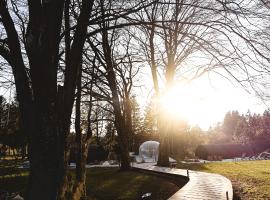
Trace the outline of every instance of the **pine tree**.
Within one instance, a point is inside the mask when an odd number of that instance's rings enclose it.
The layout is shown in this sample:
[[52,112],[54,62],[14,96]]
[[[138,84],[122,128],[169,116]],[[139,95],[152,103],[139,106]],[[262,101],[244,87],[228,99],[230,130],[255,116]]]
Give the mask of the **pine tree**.
[[153,101],[152,101],[147,105],[146,105],[144,117],[143,122],[143,133],[146,134],[155,134],[156,132],[156,126],[157,128],[156,121],[156,113],[155,113]]

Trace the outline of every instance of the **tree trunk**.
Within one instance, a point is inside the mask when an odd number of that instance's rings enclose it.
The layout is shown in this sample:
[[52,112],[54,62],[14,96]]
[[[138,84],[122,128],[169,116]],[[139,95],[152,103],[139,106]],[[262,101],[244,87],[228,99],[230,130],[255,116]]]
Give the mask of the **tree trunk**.
[[[88,153],[88,146],[89,148],[88,142],[90,141],[85,141],[85,143],[82,148],[81,150],[81,154],[80,158],[81,159],[76,161],[76,178],[74,186],[73,184],[72,193],[70,199],[73,200],[80,200],[82,196],[85,196],[86,194],[86,188],[85,184],[86,178],[86,169],[85,167],[87,159]],[[80,165],[77,165],[78,164]]]
[[87,156],[85,158],[85,153],[87,154],[88,152],[86,152],[88,149],[88,144],[84,144],[81,129],[81,124],[80,126],[81,120],[81,110],[80,112],[81,106],[80,107],[81,101],[81,69],[79,69],[77,84],[76,104],[75,108],[76,112],[75,122],[76,140],[76,179],[72,189],[71,200],[80,200],[81,196],[85,195],[83,194],[85,187],[86,171],[85,167]]
[[24,160],[26,156],[26,144],[23,144],[22,148],[21,149],[21,156],[22,160]]
[[122,171],[126,171],[130,169],[130,163],[128,145],[128,137],[125,126],[124,121],[121,114],[117,108],[114,108],[115,118],[115,125],[119,138],[118,142],[120,150],[120,168]]
[[[159,155],[157,165],[160,166],[169,166],[169,148],[167,140],[169,140],[168,139],[165,132],[164,132],[166,128],[163,126],[166,126],[165,119],[166,118],[161,119],[162,117],[162,113],[160,109],[160,105],[156,105],[158,110],[157,124],[158,132],[160,140],[159,151]],[[157,72],[157,68],[155,54],[154,38],[155,34],[155,25],[153,24],[150,30],[149,35],[150,52],[151,66],[151,71],[152,77],[155,93],[156,99],[159,99],[159,88]]]
[[170,118],[165,114],[163,114],[167,112],[163,109],[161,109],[159,110],[158,119],[158,128],[160,141],[159,150],[159,155],[157,165],[160,166],[168,167],[170,166],[169,159],[169,138],[170,140],[169,136],[171,132],[172,124]]
[[169,148],[168,137],[163,137],[160,142],[159,149],[159,153],[157,165],[160,166],[168,167],[170,166],[169,159]]
[[127,91],[125,93],[124,102],[125,118],[125,127],[127,128],[125,128],[127,132],[128,142],[128,149],[130,152],[133,148],[133,141],[132,141],[134,133],[133,132],[133,128],[132,123],[133,125],[132,118],[132,109],[129,95]]
[[30,141],[31,141],[29,145],[30,149],[30,164],[31,162],[28,194],[27,199],[32,200],[40,199],[43,200],[55,199],[58,195],[58,190],[60,182],[63,180],[64,172],[64,164],[62,160],[64,149],[64,141],[62,138],[63,133],[59,132],[60,127],[56,125],[58,121],[51,115],[47,115],[41,112],[35,119],[35,133]]
[[82,57],[82,53],[87,31],[88,21],[94,1],[83,0],[81,6],[80,14],[78,18],[72,46],[66,63],[64,87],[64,91],[57,90],[57,74],[59,67],[59,49],[60,35],[62,23],[64,0],[54,1],[42,1],[28,0],[29,21],[27,23],[26,45],[25,43],[30,69],[29,75],[23,61],[19,38],[13,21],[9,13],[6,1],[0,0],[0,8],[1,22],[3,23],[7,36],[8,50],[1,47],[1,56],[8,61],[12,68],[14,77],[22,122],[22,130],[28,134],[30,166],[30,173],[28,191],[26,199],[33,200],[46,200],[65,199],[64,195],[68,185],[66,175],[67,166],[68,148],[66,139],[70,129],[70,119],[73,105],[77,74]]
[[121,151],[121,163],[120,168],[123,172],[124,171],[130,170],[130,165],[129,152],[126,144],[124,144],[120,143],[120,145],[123,147],[120,147]]
[[[120,149],[121,162],[120,169],[124,171],[129,170],[130,168],[129,152],[128,145],[128,136],[123,116],[121,115],[120,104],[118,100],[118,104],[116,101],[114,104],[115,121],[115,125],[117,132],[119,136],[119,140],[118,141]],[[120,106],[117,106],[118,105]]]
[[121,152],[120,151],[121,161],[121,170],[129,170],[130,168],[129,152],[128,147],[128,135],[125,124],[126,120],[124,116],[121,111],[121,106],[119,98],[119,94],[117,86],[116,76],[114,67],[112,54],[110,45],[109,44],[108,34],[104,24],[104,28],[102,32],[102,45],[106,62],[107,72],[108,73],[106,77],[112,94],[112,103],[114,111],[115,119],[115,125],[117,132],[119,136],[119,144]]

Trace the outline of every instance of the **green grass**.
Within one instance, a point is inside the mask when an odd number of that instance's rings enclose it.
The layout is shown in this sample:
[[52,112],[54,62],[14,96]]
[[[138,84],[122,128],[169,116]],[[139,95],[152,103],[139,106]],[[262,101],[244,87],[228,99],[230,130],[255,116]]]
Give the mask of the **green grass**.
[[9,160],[1,160],[0,163],[0,189],[2,189],[11,192],[18,192],[22,194],[23,194],[26,189],[27,182],[28,180],[28,176],[29,172],[26,170],[17,168],[22,162],[23,161]]
[[116,169],[106,168],[94,168],[87,171],[87,183],[88,195],[92,197],[92,199],[104,200],[115,199],[113,200],[122,199],[126,199],[137,200],[143,194],[148,192],[152,193],[152,199],[159,200],[166,199],[176,192],[180,188],[176,185],[180,184],[174,182],[167,178],[161,177],[154,175],[150,175],[145,173],[141,173],[136,171],[120,172]]
[[[156,175],[143,173],[136,171],[121,172],[115,168],[92,168],[87,170],[87,180],[86,184],[87,188],[87,193],[91,200],[135,200],[139,199],[141,195],[149,192],[153,194],[151,199],[158,200],[166,199],[173,194],[182,186],[186,183],[184,180],[174,180],[170,178],[166,177],[161,177]],[[21,161],[8,161],[0,161],[0,189],[6,190],[10,192],[19,192],[23,195],[26,190],[29,172],[26,170],[16,168],[21,164]]]
[[203,164],[178,164],[178,168],[188,169],[193,170],[197,170],[214,173],[222,174],[228,178],[232,181],[235,192],[238,199],[247,200],[270,200],[270,161],[242,161],[240,162],[219,162]]

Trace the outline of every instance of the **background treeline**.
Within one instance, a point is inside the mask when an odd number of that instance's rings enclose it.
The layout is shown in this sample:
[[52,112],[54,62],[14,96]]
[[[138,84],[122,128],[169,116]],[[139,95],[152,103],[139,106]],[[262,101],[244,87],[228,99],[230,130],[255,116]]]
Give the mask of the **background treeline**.
[[255,141],[262,140],[268,140],[270,133],[270,110],[265,110],[263,114],[256,114],[249,111],[245,114],[241,114],[237,111],[233,111],[227,112],[222,123],[217,124],[214,128],[209,129],[208,133],[212,136],[210,142],[221,143],[238,143],[247,144]]
[[[199,145],[206,144],[229,144],[233,143],[250,144],[257,141],[266,140],[270,135],[270,111],[266,110],[261,114],[256,114],[249,111],[245,114],[241,114],[237,111],[230,111],[225,114],[224,120],[211,127],[206,131],[197,126],[191,126],[185,119],[174,119],[172,131],[169,136],[170,155],[177,158],[194,157],[196,149]],[[20,133],[19,128],[19,116],[18,105],[16,100],[9,102],[1,95],[0,118],[0,145],[2,157],[5,152],[15,156],[25,156],[27,143],[26,136]],[[148,140],[160,140],[156,127],[157,119],[156,121],[157,114],[154,105],[152,101],[142,110],[134,95],[131,102],[132,112],[132,133],[129,139],[130,141],[129,151],[134,151],[137,155],[140,144]],[[93,121],[92,127],[93,133],[91,144],[103,149],[107,152],[116,152],[118,148],[118,137],[116,129],[113,122],[114,118],[110,110],[105,110],[97,106],[91,120]],[[71,131],[70,140],[75,140],[75,133]],[[106,107],[109,108],[108,104]]]
[[23,159],[26,155],[27,138],[26,135],[22,134],[19,129],[19,111],[18,104],[16,100],[9,102],[2,96],[0,96],[0,154],[1,156],[5,156],[8,154],[16,157],[20,155]]

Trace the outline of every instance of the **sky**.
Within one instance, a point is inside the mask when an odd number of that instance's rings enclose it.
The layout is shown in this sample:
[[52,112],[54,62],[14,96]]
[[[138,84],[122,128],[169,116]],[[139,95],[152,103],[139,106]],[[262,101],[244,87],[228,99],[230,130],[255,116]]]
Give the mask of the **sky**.
[[[259,98],[247,92],[237,84],[234,84],[227,80],[217,75],[210,78],[206,75],[188,84],[182,84],[180,83],[173,88],[171,92],[170,92],[161,99],[162,104],[172,116],[184,118],[193,126],[198,125],[204,130],[208,130],[209,126],[215,126],[218,122],[222,122],[225,115],[228,111],[235,110],[239,111],[240,114],[244,114],[249,111],[253,113],[261,113],[268,108]],[[143,106],[150,96],[151,95],[139,95],[138,102]]]
[[[239,111],[240,114],[244,114],[249,111],[253,113],[261,113],[268,108],[260,99],[247,92],[237,84],[233,84],[227,80],[219,76],[213,76],[212,74],[210,79],[206,74],[190,83],[186,84],[178,83],[166,96],[161,99],[163,105],[173,117],[177,117],[186,119],[190,125],[194,126],[198,125],[204,130],[208,130],[210,126],[215,126],[218,122],[222,122],[225,115],[228,111],[235,110]],[[137,100],[140,105],[142,112],[144,106],[149,102],[151,95],[152,81],[150,76],[144,77],[144,84],[148,87],[143,87],[137,91]],[[4,95],[7,99],[13,94],[6,90],[0,88],[0,95]]]

